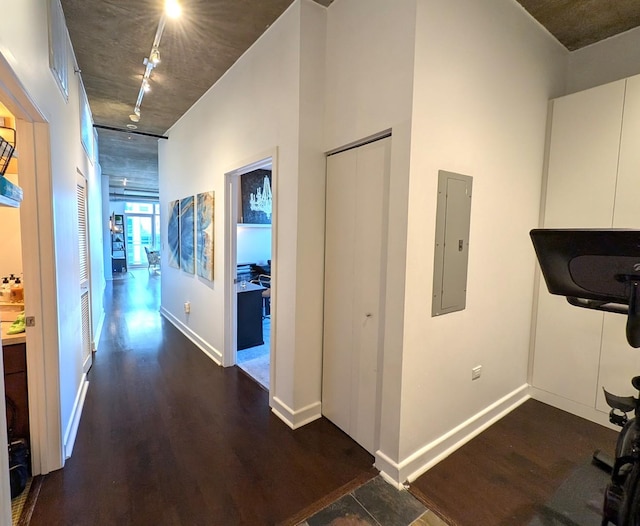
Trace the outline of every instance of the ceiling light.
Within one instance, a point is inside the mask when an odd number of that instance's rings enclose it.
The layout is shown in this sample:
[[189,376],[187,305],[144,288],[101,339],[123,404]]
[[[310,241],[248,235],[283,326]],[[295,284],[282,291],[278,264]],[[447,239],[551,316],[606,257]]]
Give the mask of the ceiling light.
[[133,130],[137,129],[137,126],[134,124],[128,124],[125,126],[129,129]]
[[151,52],[149,59],[149,60],[153,65],[154,67],[158,65],[161,61],[160,57],[160,53],[158,49],[154,48]]
[[123,186],[126,186],[127,184],[127,178],[124,178],[123,181]]
[[181,6],[177,0],[165,0],[165,13],[171,18],[176,18],[180,16],[181,12]]
[[142,102],[145,93],[150,91],[150,79],[153,71],[160,63],[160,54],[159,47],[165,27],[167,17],[175,18],[180,15],[181,9],[178,0],[165,0],[165,13],[161,16],[151,48],[149,56],[142,61],[145,67],[140,88],[138,94],[133,113],[129,115],[130,120],[135,123],[140,122],[140,109]]
[[134,109],[134,113],[130,114],[129,117],[132,122],[139,122],[141,116],[140,112],[140,109],[137,105]]

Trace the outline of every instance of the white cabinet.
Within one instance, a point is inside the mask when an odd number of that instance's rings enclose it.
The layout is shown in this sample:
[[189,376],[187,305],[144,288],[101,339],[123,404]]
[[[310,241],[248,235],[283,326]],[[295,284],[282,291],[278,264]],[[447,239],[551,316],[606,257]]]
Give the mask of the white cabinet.
[[[548,156],[548,165],[543,227],[548,228],[640,228],[640,148],[636,147],[640,139],[640,76],[619,81],[554,100]],[[534,387],[552,395],[591,408],[609,412],[601,392],[603,384],[608,390],[622,394],[630,393],[630,377],[640,372],[638,353],[626,343],[624,329],[626,318],[622,316],[572,307],[563,297],[550,295],[541,279],[538,298],[532,383]]]

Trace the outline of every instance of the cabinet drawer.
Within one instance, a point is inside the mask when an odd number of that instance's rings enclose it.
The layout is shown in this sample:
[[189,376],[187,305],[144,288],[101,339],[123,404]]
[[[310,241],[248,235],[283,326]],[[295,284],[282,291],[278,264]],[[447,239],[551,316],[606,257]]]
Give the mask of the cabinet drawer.
[[2,348],[3,352],[4,375],[20,372],[26,372],[26,344],[22,343],[21,344],[17,344],[5,346]]

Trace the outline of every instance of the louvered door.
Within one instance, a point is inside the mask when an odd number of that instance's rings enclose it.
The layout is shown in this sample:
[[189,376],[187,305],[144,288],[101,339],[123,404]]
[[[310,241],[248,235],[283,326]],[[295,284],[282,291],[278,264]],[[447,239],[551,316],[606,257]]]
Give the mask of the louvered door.
[[80,280],[79,284],[81,313],[82,356],[83,370],[86,373],[90,368],[92,364],[92,348],[90,296],[90,289],[89,285],[90,281],[89,250],[87,216],[87,196],[86,179],[78,173],[77,187],[78,242],[79,258],[79,276]]

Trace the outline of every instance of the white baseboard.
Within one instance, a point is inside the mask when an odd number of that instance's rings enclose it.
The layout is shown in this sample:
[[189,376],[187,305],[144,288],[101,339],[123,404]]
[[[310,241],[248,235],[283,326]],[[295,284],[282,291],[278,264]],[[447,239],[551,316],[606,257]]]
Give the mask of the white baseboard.
[[292,429],[297,429],[317,419],[321,418],[321,403],[319,402],[312,403],[305,407],[295,410],[292,409],[279,399],[278,397],[274,396],[272,400],[272,411],[277,416]]
[[84,403],[89,384],[86,374],[83,374],[81,380],[72,411],[69,423],[65,432],[63,446],[65,460],[71,457],[76,438],[81,416]]
[[386,480],[400,489],[404,486],[405,481],[411,482],[500,419],[530,398],[528,384],[524,384],[440,437],[417,451],[400,462],[396,462],[379,449],[376,453],[375,466]]
[[203,339],[177,318],[163,307],[160,308],[160,313],[181,332],[206,355],[218,365],[222,365],[222,353],[205,341]]
[[104,327],[104,323],[106,318],[106,314],[103,308],[100,313],[100,317],[93,335],[92,350],[98,351],[98,344],[101,338],[102,331]]
[[530,391],[530,396],[534,399],[572,414],[614,430],[619,431],[620,428],[609,422],[608,413],[600,411],[591,406],[587,406],[531,386]]

